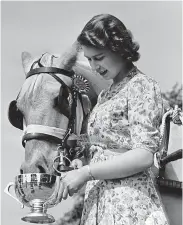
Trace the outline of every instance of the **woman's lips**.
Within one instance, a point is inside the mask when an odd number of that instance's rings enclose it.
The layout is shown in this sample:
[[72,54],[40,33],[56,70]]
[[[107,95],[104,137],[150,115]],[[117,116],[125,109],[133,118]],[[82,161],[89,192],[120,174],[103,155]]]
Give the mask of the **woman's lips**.
[[103,76],[107,73],[107,70],[106,70],[102,72],[100,72],[100,75]]

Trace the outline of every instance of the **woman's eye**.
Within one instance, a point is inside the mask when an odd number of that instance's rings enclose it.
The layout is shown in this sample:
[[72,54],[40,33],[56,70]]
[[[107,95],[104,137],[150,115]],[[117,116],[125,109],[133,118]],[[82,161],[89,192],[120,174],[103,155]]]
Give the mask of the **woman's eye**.
[[103,56],[101,57],[95,58],[95,60],[99,61],[103,59],[105,57]]
[[[101,57],[93,58],[94,61],[98,61],[103,60],[104,56]],[[91,58],[87,58],[90,63],[92,60]]]

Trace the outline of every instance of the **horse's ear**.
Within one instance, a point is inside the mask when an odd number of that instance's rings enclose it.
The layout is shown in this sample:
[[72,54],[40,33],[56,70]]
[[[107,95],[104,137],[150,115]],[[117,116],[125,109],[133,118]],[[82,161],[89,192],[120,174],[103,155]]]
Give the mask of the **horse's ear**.
[[22,57],[22,63],[25,74],[27,74],[29,72],[30,68],[30,66],[33,60],[31,54],[27,52],[22,52],[21,59]]
[[72,70],[72,69],[76,62],[78,58],[78,55],[80,51],[80,46],[78,42],[74,42],[70,48],[62,55],[61,56],[59,59],[59,67],[67,70]]

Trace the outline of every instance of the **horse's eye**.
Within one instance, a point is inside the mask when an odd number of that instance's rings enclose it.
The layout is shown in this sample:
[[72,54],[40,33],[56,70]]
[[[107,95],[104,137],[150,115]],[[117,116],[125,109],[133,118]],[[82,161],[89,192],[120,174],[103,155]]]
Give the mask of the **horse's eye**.
[[69,105],[69,101],[67,97],[66,99],[64,96],[58,96],[54,98],[53,103],[53,107],[55,108],[56,107],[60,107],[58,108],[63,107],[62,103],[63,105],[63,101],[66,105]]
[[65,90],[67,89],[61,86],[60,89],[58,96],[54,99],[54,107],[58,107],[60,105],[61,107],[63,100],[67,99],[66,100],[67,102],[68,92],[69,91]]

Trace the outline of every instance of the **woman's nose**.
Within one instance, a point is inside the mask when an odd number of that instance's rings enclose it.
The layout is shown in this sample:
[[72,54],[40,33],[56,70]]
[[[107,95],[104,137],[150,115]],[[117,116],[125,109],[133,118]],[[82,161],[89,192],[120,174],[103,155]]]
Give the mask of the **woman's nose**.
[[99,64],[94,61],[91,61],[90,65],[93,71],[98,72],[100,67],[101,66],[97,65]]

